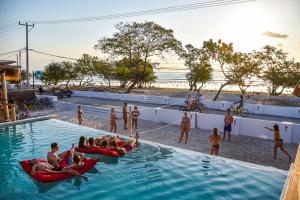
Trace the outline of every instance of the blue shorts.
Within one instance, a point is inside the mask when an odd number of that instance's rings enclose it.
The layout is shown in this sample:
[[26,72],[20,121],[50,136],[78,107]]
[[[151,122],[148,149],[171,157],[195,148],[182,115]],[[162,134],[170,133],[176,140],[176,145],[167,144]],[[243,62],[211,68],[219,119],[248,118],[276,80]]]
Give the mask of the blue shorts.
[[227,132],[231,132],[232,128],[230,123],[229,125],[225,125],[224,128],[224,134],[227,130]]

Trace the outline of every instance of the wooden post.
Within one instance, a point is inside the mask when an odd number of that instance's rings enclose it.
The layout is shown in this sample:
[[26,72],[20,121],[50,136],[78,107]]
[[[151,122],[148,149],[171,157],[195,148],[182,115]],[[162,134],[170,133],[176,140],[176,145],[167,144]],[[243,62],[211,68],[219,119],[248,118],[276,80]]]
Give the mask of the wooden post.
[[9,111],[8,106],[7,91],[6,80],[5,75],[5,71],[2,71],[1,73],[2,89],[2,97],[4,117],[4,120],[7,121],[9,120]]
[[16,107],[14,103],[10,105],[11,107],[11,117],[12,121],[16,121]]

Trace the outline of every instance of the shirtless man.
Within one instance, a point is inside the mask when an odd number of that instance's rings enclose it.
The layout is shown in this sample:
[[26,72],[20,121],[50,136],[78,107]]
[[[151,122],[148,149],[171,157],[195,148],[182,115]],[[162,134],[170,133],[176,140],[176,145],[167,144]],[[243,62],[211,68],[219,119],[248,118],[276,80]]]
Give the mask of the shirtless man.
[[[34,175],[38,173],[56,174],[62,174],[71,173],[71,174],[79,177],[85,180],[89,180],[88,179],[87,177],[80,174],[78,172],[73,169],[72,170],[72,166],[73,165],[62,168],[60,167],[56,167],[46,162],[41,162],[36,159],[33,159],[29,162],[33,165],[31,170],[31,174]],[[74,161],[75,163],[75,160]]]
[[185,136],[185,143],[187,143],[188,137],[188,133],[190,130],[190,119],[187,115],[187,112],[184,112],[184,116],[183,116],[181,124],[179,128],[181,130],[181,134],[180,139],[178,143],[179,143],[182,141],[184,134]]
[[110,132],[116,132],[116,127],[117,129],[116,124],[116,114],[113,107],[112,109],[111,107],[110,122]]
[[232,126],[231,126],[233,122],[233,117],[231,113],[230,114],[230,109],[227,109],[227,112],[224,118],[224,128],[223,137],[223,141],[225,140],[226,136],[226,132],[228,132],[228,141],[230,141],[230,135],[231,137],[230,133],[231,135]]
[[59,150],[59,147],[57,143],[52,143],[51,146],[51,150],[52,151],[48,152],[47,157],[48,163],[52,164],[50,165],[55,165],[59,164],[62,160],[63,154],[57,155],[57,151]]
[[83,111],[81,106],[78,106],[78,124],[81,125],[82,125],[83,119]]
[[218,133],[218,129],[216,128],[213,129],[213,134],[209,137],[211,144],[212,144],[210,154],[213,155],[217,156],[219,151],[219,142],[221,141],[221,137]]
[[123,110],[122,111],[124,123],[124,130],[127,130],[127,126],[128,116],[128,110],[127,103],[124,103]]

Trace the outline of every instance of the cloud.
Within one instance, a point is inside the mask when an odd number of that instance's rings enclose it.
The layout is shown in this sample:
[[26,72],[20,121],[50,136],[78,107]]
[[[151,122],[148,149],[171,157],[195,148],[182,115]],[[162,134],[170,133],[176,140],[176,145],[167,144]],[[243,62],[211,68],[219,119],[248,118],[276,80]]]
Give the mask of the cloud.
[[288,35],[284,34],[275,33],[270,31],[267,31],[261,34],[268,37],[279,38],[288,38]]

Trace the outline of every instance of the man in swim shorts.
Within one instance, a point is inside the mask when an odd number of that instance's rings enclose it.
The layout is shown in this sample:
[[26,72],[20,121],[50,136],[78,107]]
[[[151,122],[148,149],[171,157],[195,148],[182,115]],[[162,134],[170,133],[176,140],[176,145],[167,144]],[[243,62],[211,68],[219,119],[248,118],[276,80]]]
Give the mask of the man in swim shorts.
[[230,136],[232,128],[233,118],[232,113],[231,115],[230,109],[227,109],[227,112],[224,118],[224,125],[223,140],[224,141],[226,137],[226,131],[228,134],[228,141],[230,141]]
[[64,156],[62,155],[57,155],[57,153],[59,149],[59,147],[57,143],[52,143],[51,146],[51,150],[52,151],[48,152],[47,157],[48,163],[52,164],[53,165],[59,164],[61,162],[62,158],[59,156]]

